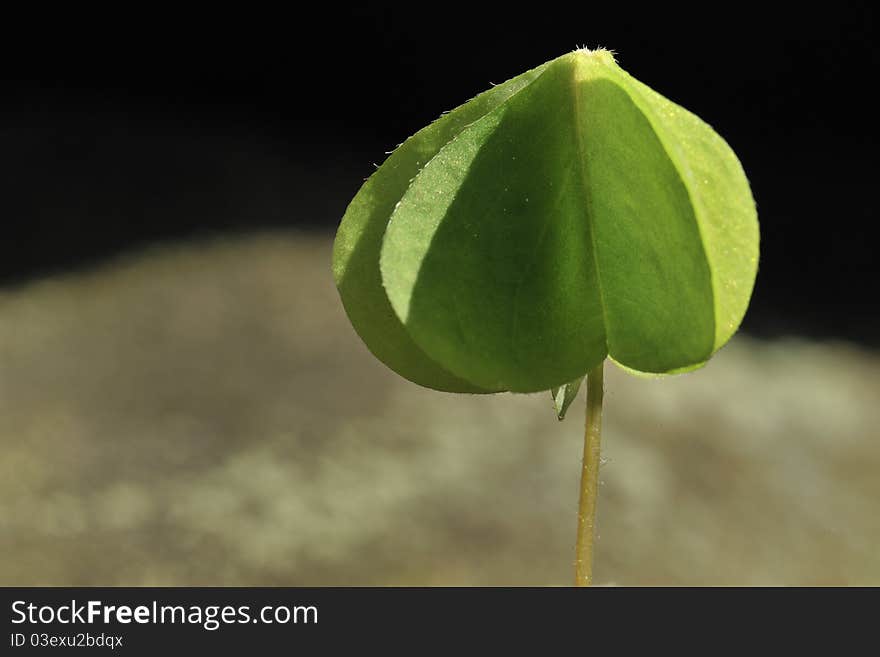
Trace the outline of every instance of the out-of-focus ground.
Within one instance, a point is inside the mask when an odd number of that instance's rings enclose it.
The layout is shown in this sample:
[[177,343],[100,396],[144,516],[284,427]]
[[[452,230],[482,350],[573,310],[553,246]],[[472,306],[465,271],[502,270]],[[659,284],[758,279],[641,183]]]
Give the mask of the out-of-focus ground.
[[[281,232],[151,250],[86,273],[65,275],[0,292],[0,585],[473,585],[566,584],[571,582],[584,397],[561,424],[555,420],[549,395],[471,397],[428,392],[394,375],[369,354],[347,322],[330,276],[330,237]],[[634,378],[608,365],[596,580],[608,584],[880,584],[880,356],[853,346],[792,340],[763,342],[738,336],[700,372],[659,380]]]

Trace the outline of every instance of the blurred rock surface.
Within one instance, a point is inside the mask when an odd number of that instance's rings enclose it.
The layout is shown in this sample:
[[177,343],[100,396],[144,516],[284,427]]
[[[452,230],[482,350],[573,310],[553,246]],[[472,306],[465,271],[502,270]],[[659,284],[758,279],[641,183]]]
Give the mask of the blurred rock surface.
[[[277,233],[151,249],[86,273],[68,274],[0,293],[0,585],[494,585],[567,584],[571,581],[583,399],[558,424],[549,395],[454,396],[426,391],[394,375],[368,353],[346,320],[330,276],[330,239],[324,235]],[[877,354],[846,344],[785,340],[765,343],[738,336],[700,372],[661,380],[636,378],[608,366],[596,579],[612,584],[880,584],[880,359]]]

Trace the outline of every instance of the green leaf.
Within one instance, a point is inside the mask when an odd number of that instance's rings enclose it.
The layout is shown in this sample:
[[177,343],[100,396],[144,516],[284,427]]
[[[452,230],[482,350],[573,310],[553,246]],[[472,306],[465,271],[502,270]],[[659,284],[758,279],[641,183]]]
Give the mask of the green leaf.
[[[728,145],[702,121],[634,80],[618,67],[609,53],[578,51],[559,58],[464,105],[449,130],[438,122],[420,133],[431,146],[398,170],[393,156],[366,184],[350,207],[337,238],[337,283],[353,323],[370,348],[397,371],[420,384],[446,390],[534,392],[578,380],[607,356],[638,372],[667,373],[697,368],[731,337],[747,308],[757,268],[758,228],[754,204],[742,168]],[[351,243],[367,244],[360,255]],[[346,282],[355,271],[356,287]],[[358,209],[369,200],[369,212]]]
[[526,86],[542,72],[544,65],[493,88],[443,116],[405,141],[365,183],[349,205],[337,232],[333,254],[333,273],[344,307],[355,329],[374,355],[399,374],[421,385],[444,391],[461,392],[488,392],[453,375],[425,354],[414,342],[390,306],[383,287],[379,267],[379,254],[387,224],[395,206],[420,170],[438,151],[467,126],[497,107]]
[[565,417],[567,410],[571,404],[576,398],[583,380],[583,376],[560,387],[551,389],[551,397],[553,398],[554,406],[558,418],[561,422]]

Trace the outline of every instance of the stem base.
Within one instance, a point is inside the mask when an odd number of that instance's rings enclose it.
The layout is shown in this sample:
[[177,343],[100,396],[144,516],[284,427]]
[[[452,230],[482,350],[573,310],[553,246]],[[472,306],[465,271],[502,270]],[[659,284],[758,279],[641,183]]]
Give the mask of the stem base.
[[587,374],[587,397],[583,456],[580,486],[575,568],[575,586],[591,586],[592,580],[593,550],[600,461],[602,413],[604,386],[604,361]]

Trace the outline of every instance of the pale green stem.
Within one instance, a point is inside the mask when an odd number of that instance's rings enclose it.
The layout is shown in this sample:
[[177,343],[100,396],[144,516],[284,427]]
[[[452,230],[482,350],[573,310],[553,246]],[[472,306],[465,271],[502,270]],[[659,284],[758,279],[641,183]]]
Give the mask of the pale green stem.
[[578,526],[576,549],[575,586],[590,586],[592,582],[592,572],[594,532],[600,461],[600,448],[603,396],[603,362],[587,374],[587,400],[583,457],[579,499]]

